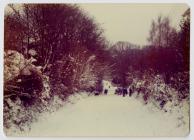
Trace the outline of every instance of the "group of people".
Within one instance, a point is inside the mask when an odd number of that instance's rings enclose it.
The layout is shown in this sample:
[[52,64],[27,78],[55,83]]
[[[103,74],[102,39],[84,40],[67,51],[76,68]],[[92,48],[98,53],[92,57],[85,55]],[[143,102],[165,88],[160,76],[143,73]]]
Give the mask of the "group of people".
[[114,94],[124,96],[122,97],[128,96],[130,97],[135,94],[135,97],[139,97],[143,99],[145,103],[146,104],[147,104],[149,100],[153,100],[157,102],[158,102],[160,107],[163,108],[165,104],[166,104],[168,100],[170,101],[172,100],[172,96],[169,94],[172,92],[170,92],[168,87],[163,80],[161,76],[156,76],[150,79],[146,77],[145,76],[143,80],[136,79],[134,78],[132,83],[127,87],[115,87],[114,90],[111,90],[114,88],[110,88],[110,86],[106,86],[103,91],[103,92],[105,95],[109,94],[109,92]]
[[[152,92],[158,92],[156,91],[152,91],[149,87],[145,82],[141,83],[142,82],[136,82],[134,85],[134,83],[132,84],[128,87],[120,87],[116,88],[114,93],[115,95],[119,95],[124,97],[127,96],[131,97],[134,93],[136,96],[136,97],[140,97],[143,98],[143,99],[145,103],[146,104],[147,104],[149,99],[150,99]],[[107,95],[109,91],[108,89],[104,89],[104,94]],[[161,106],[162,108],[165,103],[163,100],[164,99],[161,99],[162,103],[161,101]]]
[[129,95],[130,96],[131,96],[133,91],[132,90],[131,88],[122,88],[120,87],[116,89],[115,92],[116,95],[122,95],[124,98],[128,93]]
[[[126,88],[124,87],[119,87],[115,89],[115,93],[114,94],[118,95],[122,95],[123,97],[128,96],[126,95],[132,96],[133,93],[137,92],[138,96],[141,92],[145,92],[145,90],[141,87],[137,87],[133,85],[130,86]],[[109,91],[108,89],[104,89],[104,94],[107,95]]]
[[132,85],[127,88],[118,88],[115,90],[115,94],[118,95],[122,95],[124,97],[128,95],[130,98],[135,92],[137,95],[138,97],[141,93],[143,96],[143,98],[146,103],[147,103],[147,101],[149,97],[149,91],[147,90],[143,87],[136,87],[133,85]]

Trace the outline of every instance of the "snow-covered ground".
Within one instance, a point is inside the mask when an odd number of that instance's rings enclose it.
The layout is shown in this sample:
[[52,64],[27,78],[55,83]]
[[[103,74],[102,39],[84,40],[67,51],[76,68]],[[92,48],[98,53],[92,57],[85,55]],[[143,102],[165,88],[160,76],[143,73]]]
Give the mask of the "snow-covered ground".
[[81,95],[72,96],[69,100],[71,101],[66,104],[61,108],[57,111],[52,113],[43,113],[37,122],[32,123],[30,131],[21,133],[17,133],[17,135],[24,136],[186,136],[189,132],[189,117],[187,113],[183,114],[184,118],[184,123],[181,125],[180,119],[177,119],[178,115],[177,112],[165,112],[157,109],[151,104],[145,105],[139,100],[134,97],[124,97],[115,95],[85,96]]

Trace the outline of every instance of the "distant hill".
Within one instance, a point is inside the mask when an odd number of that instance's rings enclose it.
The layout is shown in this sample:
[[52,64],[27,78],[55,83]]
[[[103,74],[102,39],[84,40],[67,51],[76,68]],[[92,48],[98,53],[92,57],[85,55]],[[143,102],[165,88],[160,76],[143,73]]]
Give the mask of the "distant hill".
[[116,50],[120,51],[119,50],[133,49],[138,49],[142,48],[138,45],[136,45],[126,41],[119,41],[117,42],[113,45],[111,49]]

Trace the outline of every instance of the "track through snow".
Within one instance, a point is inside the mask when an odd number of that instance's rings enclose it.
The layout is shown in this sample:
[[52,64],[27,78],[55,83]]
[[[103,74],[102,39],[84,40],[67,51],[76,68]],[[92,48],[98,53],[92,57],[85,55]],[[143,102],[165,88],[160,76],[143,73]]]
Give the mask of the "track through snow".
[[56,112],[50,114],[48,113],[44,113],[37,122],[32,123],[31,130],[20,135],[27,136],[186,136],[189,132],[189,127],[188,122],[180,127],[178,127],[178,122],[176,114],[172,114],[163,112],[153,108],[152,104],[145,105],[133,97],[124,97],[113,95],[101,96],[90,96],[84,98],[80,96],[79,98],[75,97],[71,99],[75,102],[72,104],[67,104]]

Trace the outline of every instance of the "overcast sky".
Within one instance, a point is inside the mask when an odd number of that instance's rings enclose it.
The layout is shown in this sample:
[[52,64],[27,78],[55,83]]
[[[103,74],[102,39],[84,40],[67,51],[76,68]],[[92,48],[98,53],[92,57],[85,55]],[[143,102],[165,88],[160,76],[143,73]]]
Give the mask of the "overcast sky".
[[105,35],[109,41],[113,42],[114,43],[118,41],[128,41],[132,43],[140,45],[144,45],[147,44],[147,38],[149,34],[150,27],[152,20],[153,19],[157,19],[158,15],[169,16],[170,19],[172,23],[172,25],[178,29],[181,18],[181,17],[184,12],[188,7],[187,5],[183,4],[80,4],[81,8],[88,12],[90,16],[94,17],[97,23],[100,23],[101,27],[105,30]]
[[[147,44],[147,37],[148,37],[151,24],[152,20],[157,18],[160,15],[167,16],[170,18],[172,25],[178,29],[182,15],[186,10],[189,7],[185,4],[117,4],[119,3],[113,4],[85,4],[81,3],[83,4],[77,4],[85,11],[98,22],[103,29],[104,29],[106,38],[113,43],[117,42],[118,41],[126,41],[139,45],[143,45]],[[16,8],[20,7],[19,3],[18,5],[15,5]],[[7,6],[6,13],[10,10]]]

